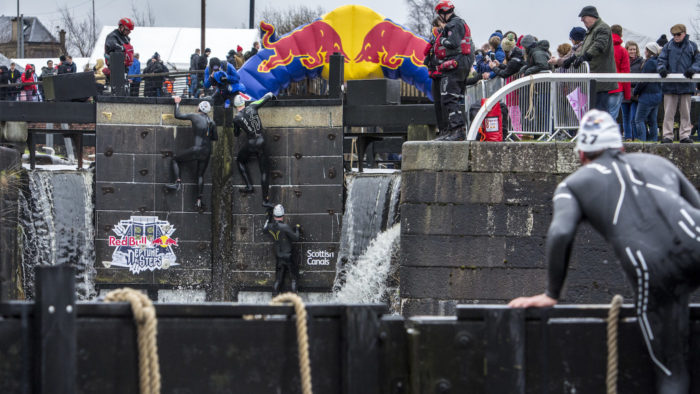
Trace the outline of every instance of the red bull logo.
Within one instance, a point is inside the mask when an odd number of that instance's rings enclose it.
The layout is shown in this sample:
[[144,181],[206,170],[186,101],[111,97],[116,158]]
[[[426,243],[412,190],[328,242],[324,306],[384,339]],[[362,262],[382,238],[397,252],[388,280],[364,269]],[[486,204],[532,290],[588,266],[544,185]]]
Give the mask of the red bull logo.
[[288,65],[296,58],[301,58],[302,65],[309,70],[320,67],[329,62],[329,56],[335,52],[342,53],[348,63],[348,57],[343,49],[341,38],[334,28],[322,20],[317,20],[280,38],[274,42],[270,41],[275,29],[272,25],[261,21],[261,28],[264,33],[262,40],[264,48],[273,50],[274,54],[266,60],[261,61],[258,67],[258,72],[269,72],[279,66]]
[[173,239],[167,236],[164,235],[160,237],[155,239],[154,239],[152,243],[161,247],[166,248],[169,246],[177,246],[178,244],[178,239]]
[[109,246],[131,246],[148,245],[148,240],[146,236],[139,237],[129,236],[122,238],[118,238],[114,236],[111,236],[108,238]]
[[405,59],[409,59],[415,65],[419,67],[423,66],[424,55],[423,52],[427,42],[389,20],[384,20],[373,27],[365,36],[360,53],[354,58],[354,62],[368,62],[377,63],[385,67],[396,69],[402,65]]

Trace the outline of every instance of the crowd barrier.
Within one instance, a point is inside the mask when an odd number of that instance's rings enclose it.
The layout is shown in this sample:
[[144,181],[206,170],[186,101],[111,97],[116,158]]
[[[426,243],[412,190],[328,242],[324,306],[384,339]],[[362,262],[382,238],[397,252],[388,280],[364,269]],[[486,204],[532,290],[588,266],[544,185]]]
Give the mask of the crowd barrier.
[[[573,133],[571,131],[577,129],[580,118],[587,110],[589,91],[589,84],[583,81],[569,82],[551,81],[553,82],[537,82],[519,88],[507,94],[500,102],[504,104],[508,111],[507,123],[504,121],[506,140],[516,141],[521,139],[525,136],[530,136],[542,140],[550,140],[560,136],[571,138]],[[501,78],[480,81],[474,85],[468,86],[465,92],[465,105],[467,114],[474,104],[480,105],[482,100],[490,97],[503,87],[522,77],[520,73],[505,79]],[[568,69],[559,68],[553,72],[543,72],[553,74],[574,74],[589,73],[589,66],[587,62],[576,68],[572,67]]]

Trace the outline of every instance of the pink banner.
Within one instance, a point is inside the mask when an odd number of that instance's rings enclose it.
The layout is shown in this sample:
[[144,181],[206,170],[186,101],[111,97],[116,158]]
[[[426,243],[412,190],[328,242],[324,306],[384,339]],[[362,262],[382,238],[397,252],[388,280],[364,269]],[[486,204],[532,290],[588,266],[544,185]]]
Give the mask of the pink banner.
[[574,91],[567,95],[567,98],[579,121],[587,111],[588,97],[577,87]]
[[521,113],[519,105],[515,105],[513,106],[509,106],[508,109],[509,113],[508,114],[511,121],[511,123],[513,127],[513,131],[522,131],[521,118]]

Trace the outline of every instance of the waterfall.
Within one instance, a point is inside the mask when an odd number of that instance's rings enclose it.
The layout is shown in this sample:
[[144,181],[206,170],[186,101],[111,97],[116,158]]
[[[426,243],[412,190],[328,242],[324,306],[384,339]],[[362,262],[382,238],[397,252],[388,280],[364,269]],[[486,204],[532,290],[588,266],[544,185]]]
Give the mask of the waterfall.
[[[344,302],[371,302],[358,294],[367,294],[380,282],[384,283],[388,280],[389,268],[394,241],[398,238],[399,226],[395,225],[399,220],[399,205],[401,177],[399,172],[377,174],[373,173],[357,174],[348,175],[347,194],[341,234],[340,248],[336,265],[336,276],[334,286],[335,298],[343,297]],[[381,273],[371,266],[381,262],[387,262],[387,267]],[[374,270],[377,277],[370,280]],[[345,289],[349,285],[354,288]],[[365,285],[365,289],[357,288]],[[353,283],[346,283],[352,279]],[[362,267],[357,266],[362,262]],[[378,295],[381,299],[384,295]]]
[[28,298],[33,298],[35,270],[38,265],[47,265],[70,264],[76,268],[76,289],[79,300],[92,299],[96,294],[94,286],[94,279],[96,272],[94,266],[95,257],[94,242],[95,231],[93,217],[94,208],[93,193],[93,173],[89,171],[49,171],[36,170],[27,172],[27,186],[20,198],[20,222],[22,233],[22,257],[23,287]]
[[397,273],[397,265],[391,262],[397,257],[400,232],[400,224],[396,224],[388,230],[379,234],[370,244],[364,254],[359,257],[355,264],[347,268],[344,285],[334,294],[337,302],[350,304],[357,303],[388,303],[394,311],[398,310],[399,299],[397,281],[395,277]]

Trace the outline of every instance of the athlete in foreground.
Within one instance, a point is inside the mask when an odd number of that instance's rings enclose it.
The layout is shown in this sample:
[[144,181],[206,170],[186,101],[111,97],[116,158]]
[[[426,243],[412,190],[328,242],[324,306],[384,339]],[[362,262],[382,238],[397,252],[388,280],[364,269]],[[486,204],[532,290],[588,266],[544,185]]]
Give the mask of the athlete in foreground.
[[688,393],[690,385],[687,361],[689,342],[689,296],[700,284],[700,194],[672,162],[658,156],[640,153],[624,154],[618,125],[607,112],[592,110],[585,115],[581,122],[576,149],[583,167],[568,177],[556,188],[553,199],[554,215],[547,234],[546,255],[548,265],[548,287],[544,294],[514,299],[509,303],[510,307],[544,307],[556,304],[565,278],[570,254],[578,224],[585,219],[611,244],[635,292],[636,313],[644,341],[655,367],[657,394]]
[[180,169],[180,165],[186,162],[196,161],[196,171],[198,187],[198,195],[195,206],[198,210],[203,208],[202,200],[204,184],[204,174],[208,165],[211,154],[211,141],[216,141],[218,137],[215,123],[209,118],[208,114],[211,110],[211,104],[207,101],[200,101],[197,113],[183,114],[179,113],[179,104],[182,99],[178,96],[174,97],[175,104],[174,117],[181,120],[189,120],[192,124],[192,130],[195,136],[194,145],[190,148],[174,156],[171,162],[172,170],[175,182],[166,187],[175,190],[180,190],[181,186]]
[[271,235],[274,241],[274,249],[276,260],[276,277],[274,285],[274,293],[278,295],[284,283],[285,274],[289,273],[291,280],[291,291],[297,293],[297,284],[299,277],[299,269],[298,265],[292,258],[292,243],[299,240],[300,225],[298,223],[292,231],[292,227],[284,222],[284,209],[282,205],[278,204],[273,207],[269,204],[264,204],[268,209],[268,218],[264,226],[263,230]]

